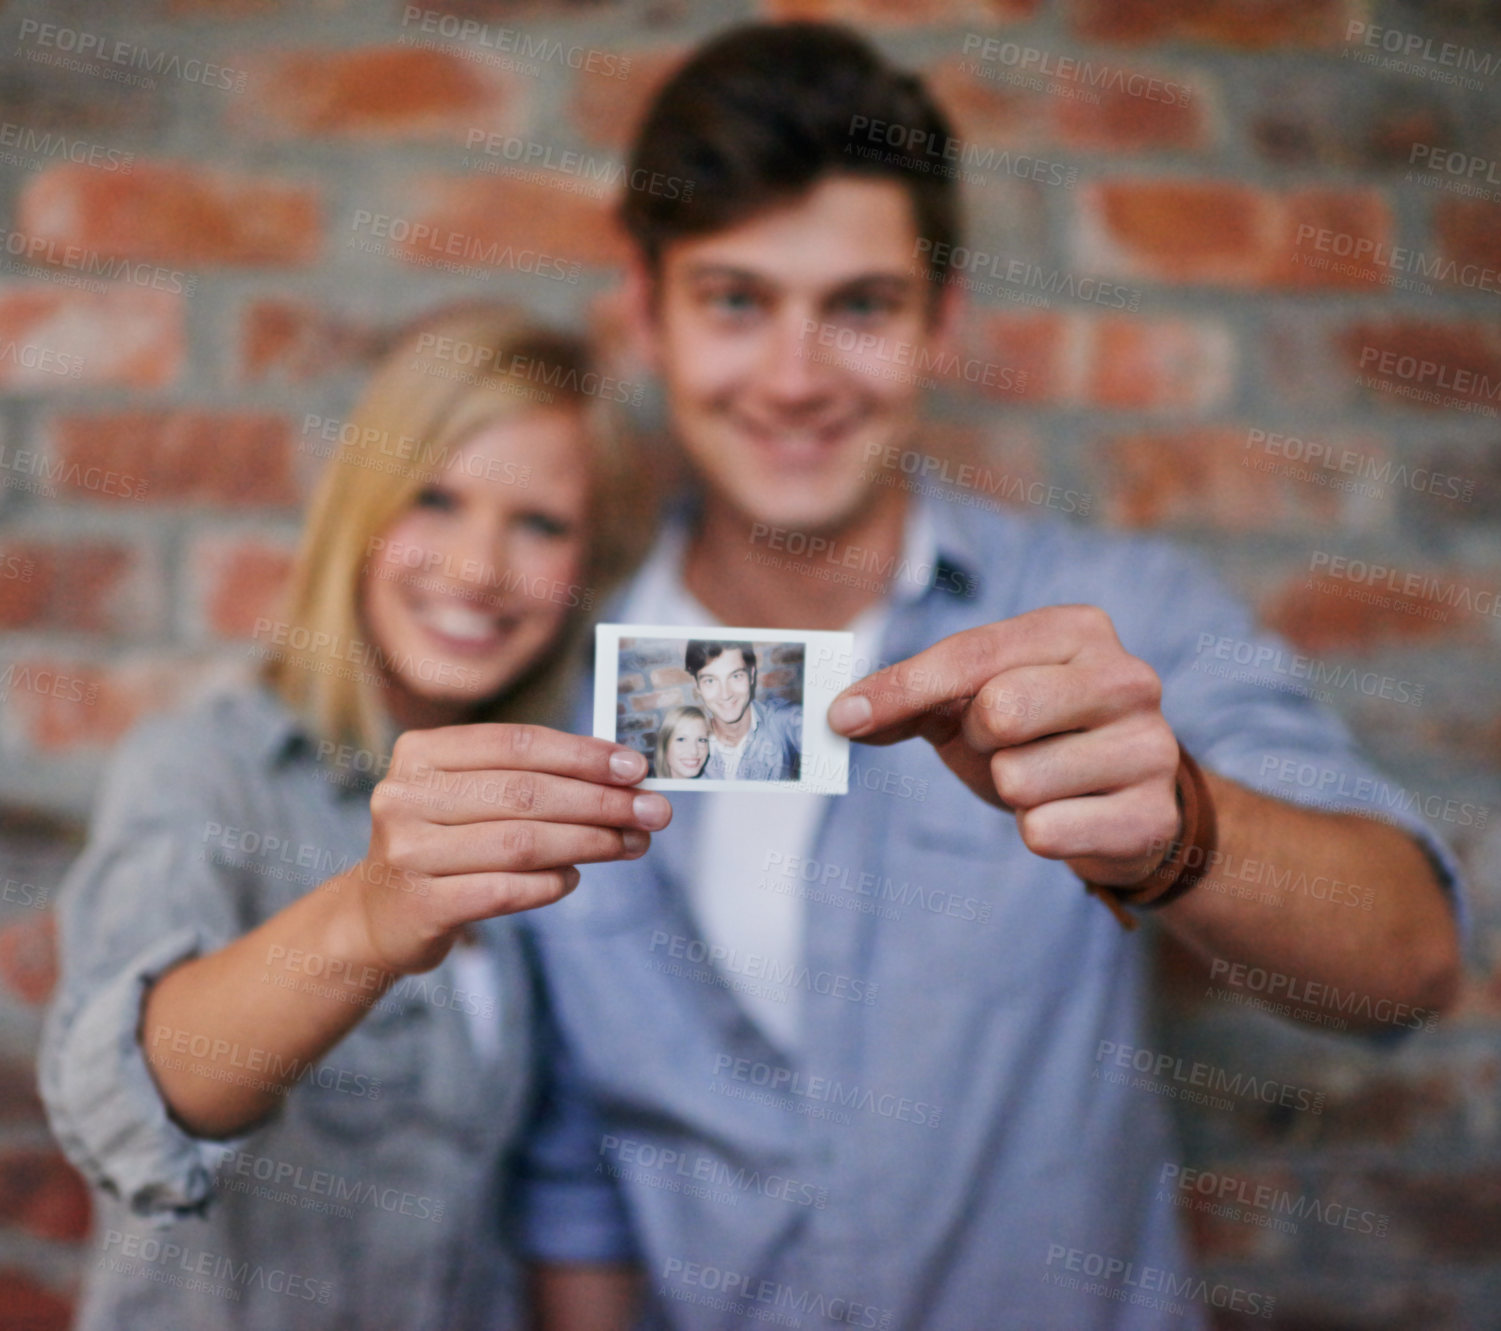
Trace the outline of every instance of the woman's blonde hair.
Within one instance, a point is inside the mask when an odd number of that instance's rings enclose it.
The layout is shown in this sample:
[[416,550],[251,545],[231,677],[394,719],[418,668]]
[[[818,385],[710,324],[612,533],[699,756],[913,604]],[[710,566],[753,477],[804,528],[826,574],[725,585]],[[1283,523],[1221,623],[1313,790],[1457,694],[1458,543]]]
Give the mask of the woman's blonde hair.
[[692,714],[702,721],[708,729],[708,715],[696,705],[675,705],[665,713],[658,730],[655,745],[655,760],[651,775],[658,778],[668,776],[667,759],[668,746],[679,725]]
[[315,487],[284,604],[284,621],[260,674],[319,737],[386,757],[393,737],[380,700],[379,651],[361,622],[362,581],[377,537],[406,510],[422,487],[441,475],[476,430],[536,407],[565,407],[581,412],[590,451],[588,546],[581,583],[567,594],[572,610],[558,641],[500,696],[476,707],[474,720],[554,720],[563,705],[592,610],[641,555],[653,517],[643,473],[609,407],[626,396],[625,384],[596,372],[582,340],[537,324],[510,307],[487,306],[449,312],[416,325],[380,366],[348,420],[337,424],[337,447]]

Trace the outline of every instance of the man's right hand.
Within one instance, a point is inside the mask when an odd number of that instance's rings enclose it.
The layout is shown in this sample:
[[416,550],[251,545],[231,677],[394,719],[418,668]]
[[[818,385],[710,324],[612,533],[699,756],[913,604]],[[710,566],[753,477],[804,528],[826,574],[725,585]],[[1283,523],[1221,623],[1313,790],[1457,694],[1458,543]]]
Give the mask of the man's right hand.
[[638,858],[650,847],[650,833],[668,825],[672,807],[662,794],[632,789],[649,771],[645,757],[622,745],[533,725],[477,724],[404,732],[395,743],[389,772],[371,794],[372,827],[369,854],[345,879],[356,884],[370,950],[391,972],[406,973],[430,969],[440,963],[464,926],[473,921],[551,904],[574,889],[580,879],[576,864]]

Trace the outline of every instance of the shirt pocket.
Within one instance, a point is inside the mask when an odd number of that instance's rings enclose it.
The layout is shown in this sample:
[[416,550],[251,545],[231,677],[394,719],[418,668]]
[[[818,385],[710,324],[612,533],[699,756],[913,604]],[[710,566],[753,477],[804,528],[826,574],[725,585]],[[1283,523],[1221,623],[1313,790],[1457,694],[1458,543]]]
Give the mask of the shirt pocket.
[[1105,910],[1086,896],[1080,880],[1063,865],[1035,855],[1022,843],[1013,816],[965,792],[940,814],[914,817],[902,826],[893,859],[903,870],[890,895],[915,933],[920,929],[947,970],[970,978],[996,1000],[1029,1001],[1071,985],[1081,937],[1077,930],[1083,903]]
[[306,1069],[293,1090],[299,1111],[314,1124],[342,1138],[367,1137],[425,1116],[431,1078],[445,1073],[434,1065],[433,1016],[420,1001],[394,1001],[387,998],[375,1003],[361,1022],[336,1046]]

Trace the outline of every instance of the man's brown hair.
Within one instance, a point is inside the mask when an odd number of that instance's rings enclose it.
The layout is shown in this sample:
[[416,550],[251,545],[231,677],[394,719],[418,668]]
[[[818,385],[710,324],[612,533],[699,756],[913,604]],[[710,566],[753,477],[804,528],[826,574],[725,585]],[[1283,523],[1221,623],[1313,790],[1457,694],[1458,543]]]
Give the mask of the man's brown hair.
[[[629,188],[621,204],[621,220],[654,271],[667,242],[729,228],[774,205],[792,202],[826,176],[838,174],[890,178],[904,185],[911,198],[918,235],[930,243],[928,255],[948,256],[959,237],[959,198],[951,162],[941,149],[955,141],[947,119],[918,76],[898,70],[857,35],[838,25],[809,22],[737,25],[700,48],[658,91],[636,135],[629,181],[674,181],[672,189]],[[929,262],[929,276],[942,281],[948,264]]]

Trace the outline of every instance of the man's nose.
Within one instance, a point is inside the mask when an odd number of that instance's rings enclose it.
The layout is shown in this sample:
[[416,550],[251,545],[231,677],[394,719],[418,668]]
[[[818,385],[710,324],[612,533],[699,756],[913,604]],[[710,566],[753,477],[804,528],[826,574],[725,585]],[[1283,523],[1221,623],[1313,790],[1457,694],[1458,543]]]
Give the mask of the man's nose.
[[790,312],[780,319],[769,341],[763,363],[763,388],[774,399],[791,404],[800,404],[818,400],[825,394],[828,384],[828,368],[814,360],[815,342],[806,332],[807,320]]

